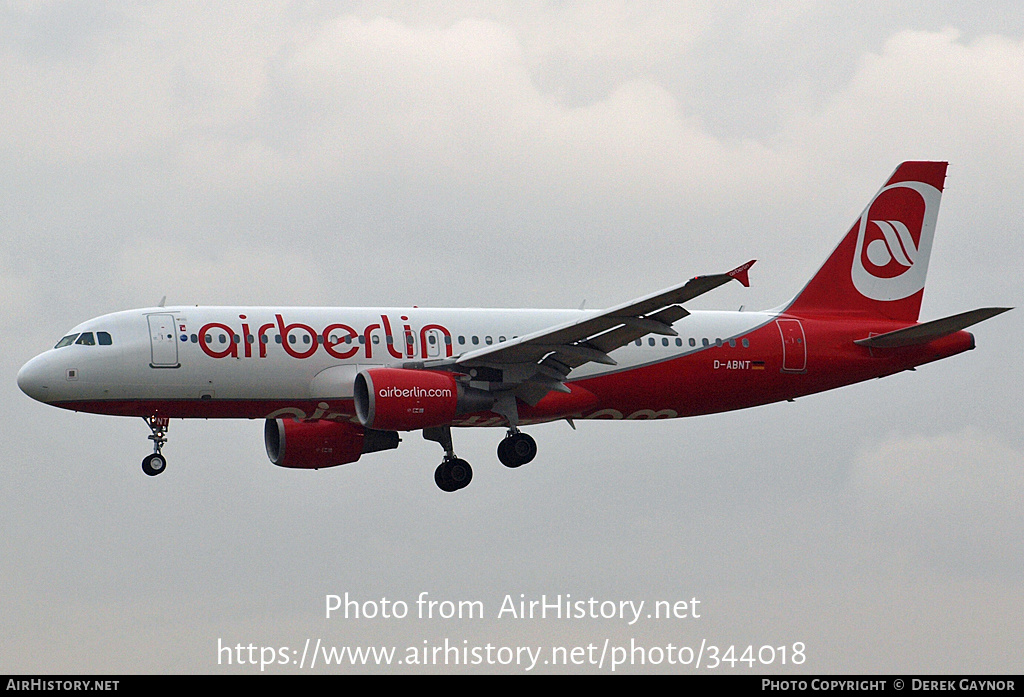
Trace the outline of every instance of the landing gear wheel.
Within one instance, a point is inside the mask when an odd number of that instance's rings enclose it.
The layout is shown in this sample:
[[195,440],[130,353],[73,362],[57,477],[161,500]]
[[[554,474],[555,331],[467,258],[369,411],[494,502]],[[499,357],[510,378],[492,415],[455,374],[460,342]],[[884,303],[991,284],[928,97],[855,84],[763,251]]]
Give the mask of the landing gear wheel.
[[468,486],[472,479],[473,474],[471,466],[464,460],[458,458],[448,461],[447,466],[449,478],[456,484],[458,489]]
[[161,452],[162,447],[167,441],[166,433],[169,425],[168,417],[152,416],[144,418],[152,433],[148,438],[153,442],[154,453],[143,459],[142,466],[143,472],[149,476],[155,476],[163,472],[166,468],[167,463]]
[[144,458],[142,462],[142,468],[145,473],[150,476],[155,476],[161,474],[166,468],[166,461],[160,453],[154,453]]
[[537,452],[537,446],[535,440],[526,433],[515,432],[508,435],[499,443],[497,451],[498,457],[502,464],[510,468],[516,468],[528,463],[533,460]]
[[452,492],[456,490],[453,483],[448,476],[445,467],[445,463],[441,463],[435,470],[434,476],[436,485],[443,491],[448,492]]
[[499,461],[505,466],[512,468],[519,466],[514,461],[510,452],[510,437],[506,437],[497,445],[497,453]]
[[443,461],[435,470],[435,482],[439,488],[446,492],[454,492],[467,486],[472,480],[472,469],[467,461],[457,458],[451,458]]

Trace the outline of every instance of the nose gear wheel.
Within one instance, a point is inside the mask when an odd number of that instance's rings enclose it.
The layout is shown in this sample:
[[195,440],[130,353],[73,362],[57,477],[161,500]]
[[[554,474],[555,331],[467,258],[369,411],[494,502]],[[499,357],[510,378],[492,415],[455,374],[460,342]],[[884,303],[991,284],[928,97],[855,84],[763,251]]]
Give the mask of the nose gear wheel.
[[154,452],[143,459],[142,466],[143,472],[149,476],[156,476],[165,471],[167,463],[161,452],[163,446],[167,441],[166,433],[169,426],[169,417],[152,416],[144,419],[152,432],[148,438],[154,442]]

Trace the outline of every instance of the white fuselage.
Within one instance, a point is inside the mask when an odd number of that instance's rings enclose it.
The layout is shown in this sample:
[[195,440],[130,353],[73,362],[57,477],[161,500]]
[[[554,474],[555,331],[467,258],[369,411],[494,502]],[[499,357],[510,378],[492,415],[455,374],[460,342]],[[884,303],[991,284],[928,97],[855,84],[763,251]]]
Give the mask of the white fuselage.
[[[538,310],[379,308],[160,307],[119,312],[92,319],[73,328],[67,336],[107,333],[111,338],[109,345],[80,341],[42,353],[24,366],[18,380],[27,393],[44,402],[85,411],[125,413],[125,402],[205,403],[206,409],[186,410],[189,414],[231,417],[275,417],[281,402],[294,402],[294,413],[309,413],[304,405],[311,400],[350,400],[355,373],[367,367],[408,365],[459,354],[556,325],[594,315],[597,310]],[[696,312],[676,323],[677,337],[646,337],[610,353],[617,366],[589,363],[572,372],[573,381],[622,372],[686,356],[724,344],[774,320],[775,314],[752,312]],[[261,414],[257,404],[275,407]]]

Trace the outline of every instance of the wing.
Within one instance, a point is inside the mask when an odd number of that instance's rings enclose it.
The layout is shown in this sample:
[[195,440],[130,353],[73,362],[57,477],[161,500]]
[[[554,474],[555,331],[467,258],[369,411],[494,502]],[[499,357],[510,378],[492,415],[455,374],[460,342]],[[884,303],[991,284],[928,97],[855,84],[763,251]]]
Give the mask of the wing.
[[489,384],[491,391],[512,390],[516,396],[532,406],[551,390],[569,392],[563,383],[573,369],[591,362],[616,365],[609,353],[649,334],[677,336],[671,325],[690,313],[680,305],[734,279],[749,287],[748,270],[756,262],[752,260],[726,273],[696,277],[684,283],[599,312],[584,319],[555,326],[495,345],[474,350],[446,360],[426,363],[423,367],[462,370],[476,369]]

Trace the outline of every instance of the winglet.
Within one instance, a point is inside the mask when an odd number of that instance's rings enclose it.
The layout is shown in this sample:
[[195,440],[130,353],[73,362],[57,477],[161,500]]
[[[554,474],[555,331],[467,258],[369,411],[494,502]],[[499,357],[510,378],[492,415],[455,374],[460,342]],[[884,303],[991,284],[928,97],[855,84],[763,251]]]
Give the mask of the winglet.
[[728,272],[727,275],[737,280],[745,287],[749,287],[748,271],[756,262],[756,260],[751,260],[746,263]]

